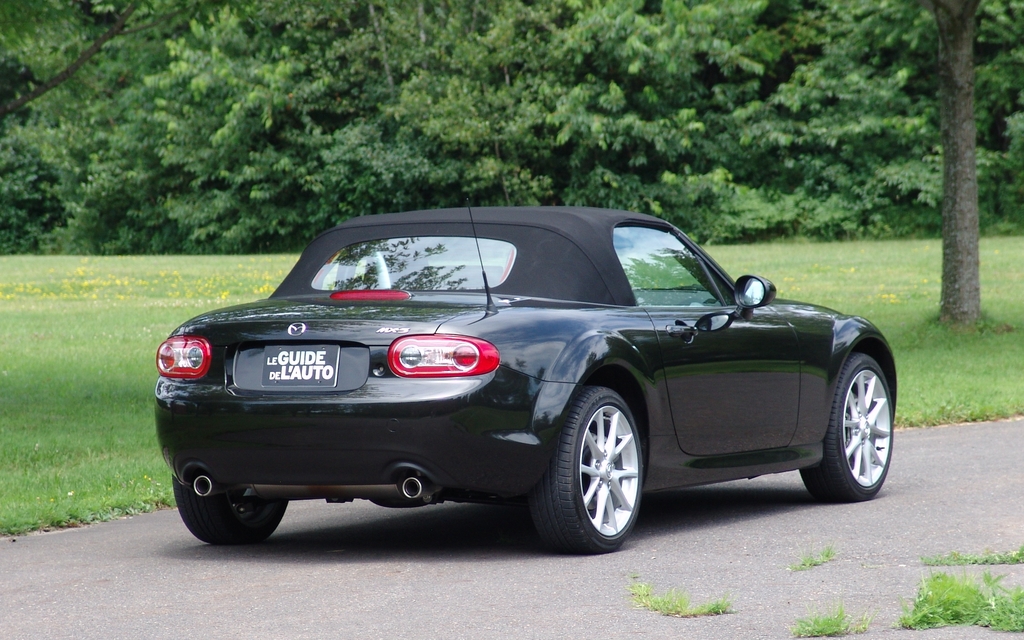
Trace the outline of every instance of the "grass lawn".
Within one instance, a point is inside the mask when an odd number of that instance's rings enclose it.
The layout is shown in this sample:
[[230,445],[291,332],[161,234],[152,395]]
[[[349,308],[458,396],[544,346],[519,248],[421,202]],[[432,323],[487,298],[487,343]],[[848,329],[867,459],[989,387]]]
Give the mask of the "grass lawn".
[[[99,520],[172,504],[169,475],[156,446],[152,413],[155,348],[180,323],[205,310],[266,297],[289,270],[296,256],[140,257],[0,256],[0,534]],[[994,238],[982,240],[983,304],[987,317],[979,331],[954,332],[936,323],[941,245],[936,241],[897,241],[824,244],[798,243],[711,247],[710,251],[731,274],[757,273],[775,281],[782,295],[866,316],[881,326],[895,349],[900,381],[897,422],[905,427],[1024,414],[1024,380],[1019,371],[1024,358],[1024,238]]]
[[0,256],[0,533],[14,533],[43,527],[98,520],[173,504],[169,475],[155,441],[152,394],[156,378],[155,349],[173,328],[202,311],[267,296],[293,265],[296,256],[244,257],[74,257]]

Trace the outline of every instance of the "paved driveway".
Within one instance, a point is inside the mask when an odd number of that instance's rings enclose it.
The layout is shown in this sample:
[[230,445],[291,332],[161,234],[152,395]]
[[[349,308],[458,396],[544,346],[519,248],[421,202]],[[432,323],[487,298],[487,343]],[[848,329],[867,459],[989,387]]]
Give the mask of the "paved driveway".
[[[957,628],[914,633],[891,627],[927,569],[919,556],[957,551],[1011,550],[1024,542],[1024,421],[896,432],[892,472],[878,500],[856,505],[821,505],[812,501],[795,473],[647,496],[631,541],[619,553],[594,557],[553,556],[540,549],[526,509],[447,504],[411,510],[387,510],[365,502],[336,505],[314,502],[291,504],[279,531],[262,545],[242,548],[211,547],[195,541],[171,510],[83,528],[0,540],[0,638],[496,638],[787,638],[794,619],[841,600],[850,614],[875,613],[867,638],[971,638],[1003,636],[985,629]],[[697,602],[731,594],[736,613],[713,618],[675,619],[632,608],[625,588],[634,577],[653,584],[658,592],[674,587],[689,592]],[[786,569],[803,552],[829,543],[836,545],[838,559],[807,572]],[[996,567],[1010,585],[1024,585],[1024,567]]]

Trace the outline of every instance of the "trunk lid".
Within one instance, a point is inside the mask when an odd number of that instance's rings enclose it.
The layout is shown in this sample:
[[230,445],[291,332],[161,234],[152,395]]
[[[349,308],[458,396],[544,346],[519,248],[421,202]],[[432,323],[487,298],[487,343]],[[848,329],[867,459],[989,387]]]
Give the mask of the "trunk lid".
[[[373,302],[337,302],[324,295],[269,299],[213,311],[194,318],[177,329],[175,335],[191,334],[204,336],[215,345],[224,346],[245,342],[272,342],[319,341],[356,343],[368,346],[387,346],[398,336],[410,334],[432,334],[441,325],[463,315],[484,312],[484,296],[475,294],[422,295],[418,294],[405,301]],[[305,325],[290,330],[293,325]]]
[[270,299],[209,312],[191,320],[174,331],[179,335],[197,335],[206,338],[223,357],[225,383],[232,392],[243,394],[280,394],[345,392],[360,388],[366,383],[371,367],[385,366],[387,349],[393,341],[404,335],[434,334],[440,325],[466,315],[483,315],[485,307],[483,295],[434,295],[416,295],[401,301],[336,301],[325,295]]

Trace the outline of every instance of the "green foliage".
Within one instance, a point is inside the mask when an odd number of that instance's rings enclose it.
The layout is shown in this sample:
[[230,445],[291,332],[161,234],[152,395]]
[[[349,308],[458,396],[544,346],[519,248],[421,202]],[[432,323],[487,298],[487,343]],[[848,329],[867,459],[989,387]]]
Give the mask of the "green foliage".
[[904,612],[899,621],[900,626],[910,629],[927,629],[947,626],[974,625],[988,627],[1003,631],[1024,631],[1024,590],[1020,587],[1007,588],[1000,584],[1004,576],[993,576],[985,571],[979,581],[976,577],[965,574],[959,577],[944,573],[933,573],[924,579],[913,602],[908,606],[904,604]]
[[672,589],[662,595],[654,595],[652,585],[646,583],[632,582],[628,587],[634,606],[656,612],[668,616],[684,618],[719,615],[731,613],[731,599],[726,596],[710,602],[698,605],[692,605],[688,595]]
[[801,571],[810,569],[826,563],[834,559],[837,554],[834,545],[830,544],[824,547],[821,551],[817,553],[809,552],[801,555],[799,562],[789,566],[790,571]]
[[59,176],[53,167],[44,162],[36,148],[23,138],[10,135],[0,138],[0,254],[32,253],[47,249],[42,243],[49,233],[64,223],[65,219],[63,206],[56,192]]
[[[389,211],[474,204],[564,204],[624,208],[661,215],[702,241],[721,243],[798,236],[824,239],[939,235],[941,172],[934,62],[937,45],[934,22],[917,3],[862,0],[667,0],[663,2],[550,0],[450,3],[439,0],[378,0],[373,3],[191,0],[185,3],[149,0],[130,19],[129,28],[172,16],[151,28],[115,39],[75,77],[6,119],[0,137],[31,146],[28,161],[45,180],[23,183],[23,200],[59,202],[56,221],[27,228],[26,249],[100,253],[233,252],[297,249],[322,229],[354,216]],[[1024,232],[1024,44],[1024,1],[1002,0],[982,4],[977,49],[980,192],[983,227],[992,234]],[[23,0],[12,0],[0,12],[11,20],[0,31],[0,97],[19,95],[72,61],[128,3],[43,3],[28,23]],[[0,211],[0,227],[21,229],[34,210],[22,203]]]
[[839,603],[825,613],[813,612],[805,618],[798,618],[791,630],[793,637],[839,637],[851,634],[857,634],[867,632],[872,617],[866,614],[855,621],[846,613],[843,604]]
[[997,552],[987,551],[981,554],[966,554],[955,551],[939,556],[923,557],[922,562],[929,566],[954,566],[979,565],[1024,564],[1024,546],[1014,551],[1004,552]]

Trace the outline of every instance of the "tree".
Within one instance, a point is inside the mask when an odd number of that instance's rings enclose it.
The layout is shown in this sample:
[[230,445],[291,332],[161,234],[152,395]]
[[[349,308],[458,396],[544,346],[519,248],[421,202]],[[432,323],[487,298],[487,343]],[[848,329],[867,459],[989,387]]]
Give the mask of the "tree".
[[975,69],[974,65],[975,17],[981,0],[918,0],[934,17],[938,30],[938,83],[941,141],[943,152],[943,183],[942,216],[943,256],[940,319],[958,324],[974,323],[980,319],[979,241],[978,187],[976,164],[976,128],[974,110]]
[[[65,82],[101,50],[106,43],[116,37],[139,32],[163,23],[186,11],[193,12],[205,5],[216,4],[199,0],[189,0],[176,9],[174,3],[161,0],[143,0],[127,3],[121,10],[112,5],[86,0],[73,0],[69,3],[50,0],[5,0],[0,7],[0,45],[19,42],[49,25],[57,24],[89,30],[103,29],[88,46],[58,73],[45,82],[35,83],[31,90],[6,103],[0,104],[0,119]],[[130,26],[126,24],[141,6],[140,14],[149,18],[147,22]]]

